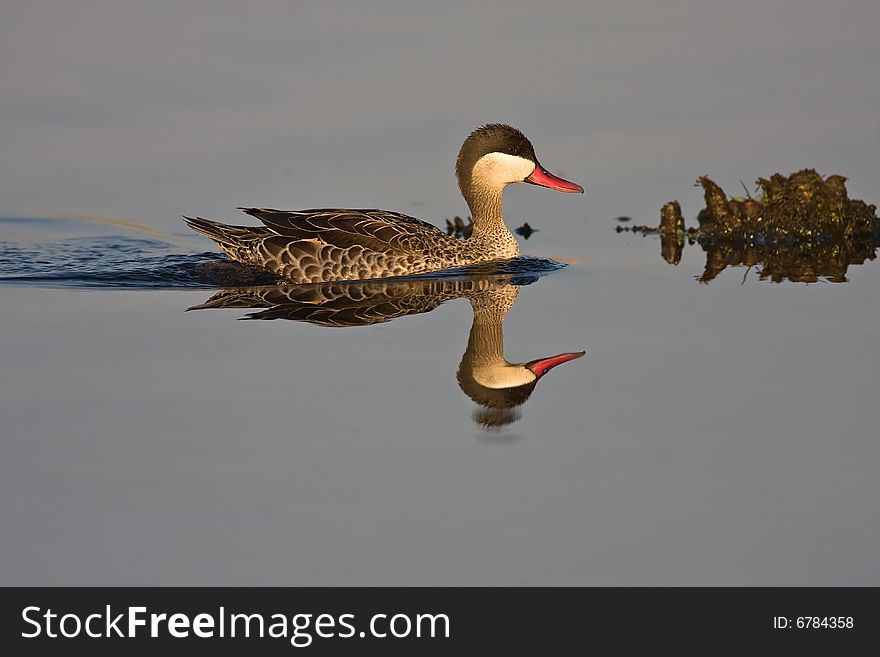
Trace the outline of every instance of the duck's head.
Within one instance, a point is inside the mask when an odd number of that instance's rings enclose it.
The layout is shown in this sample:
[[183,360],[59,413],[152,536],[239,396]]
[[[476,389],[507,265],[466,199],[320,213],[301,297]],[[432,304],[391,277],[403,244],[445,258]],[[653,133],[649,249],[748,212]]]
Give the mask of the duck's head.
[[456,174],[462,194],[468,199],[474,190],[482,190],[500,192],[507,184],[520,183],[529,183],[568,193],[584,193],[583,187],[554,175],[549,172],[539,163],[532,145],[522,132],[506,124],[488,124],[477,129],[468,136],[461,148],[456,163]]

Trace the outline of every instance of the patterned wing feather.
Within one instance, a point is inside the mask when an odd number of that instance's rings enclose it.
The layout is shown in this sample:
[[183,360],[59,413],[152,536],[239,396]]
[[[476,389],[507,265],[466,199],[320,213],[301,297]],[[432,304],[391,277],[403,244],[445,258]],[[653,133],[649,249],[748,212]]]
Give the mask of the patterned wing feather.
[[374,209],[316,209],[297,211],[286,211],[252,208],[241,208],[248,214],[258,219],[273,232],[288,239],[305,240],[316,240],[342,248],[357,246],[380,253],[422,253],[426,239],[447,239],[447,235],[434,225],[404,214]]

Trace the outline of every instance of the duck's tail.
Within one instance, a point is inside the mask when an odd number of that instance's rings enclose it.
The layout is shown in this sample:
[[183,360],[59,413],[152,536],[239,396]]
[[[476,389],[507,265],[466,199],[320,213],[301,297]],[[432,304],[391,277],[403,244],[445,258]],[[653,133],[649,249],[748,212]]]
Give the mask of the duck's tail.
[[185,216],[183,218],[186,224],[194,231],[200,234],[207,236],[221,246],[241,246],[244,238],[248,235],[249,230],[243,227],[231,226],[217,222],[198,217],[194,218]]

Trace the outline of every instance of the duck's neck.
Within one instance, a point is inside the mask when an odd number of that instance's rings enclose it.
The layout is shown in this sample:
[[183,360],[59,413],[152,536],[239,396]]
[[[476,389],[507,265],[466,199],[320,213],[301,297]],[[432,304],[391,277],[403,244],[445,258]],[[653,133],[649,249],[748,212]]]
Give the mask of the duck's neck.
[[473,231],[471,237],[467,240],[469,244],[480,249],[492,258],[508,258],[517,256],[519,252],[518,245],[515,238],[504,223],[502,213],[502,195],[503,187],[498,188],[485,186],[469,185],[463,193],[471,212],[473,224]]
[[462,362],[472,368],[477,367],[502,366],[507,364],[504,355],[503,325],[507,312],[515,303],[519,287],[508,286],[500,289],[479,291],[466,295],[471,302],[473,313],[473,321],[466,350]]

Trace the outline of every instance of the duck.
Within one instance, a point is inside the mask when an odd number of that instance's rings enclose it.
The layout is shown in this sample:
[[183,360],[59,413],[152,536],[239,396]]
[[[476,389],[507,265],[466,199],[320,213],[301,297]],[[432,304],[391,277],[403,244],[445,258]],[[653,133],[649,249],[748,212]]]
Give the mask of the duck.
[[199,217],[183,217],[190,229],[212,239],[226,255],[240,263],[265,269],[284,281],[296,284],[377,279],[422,274],[494,260],[514,258],[519,255],[517,240],[505,225],[502,215],[502,191],[510,184],[527,183],[567,193],[584,193],[583,186],[552,174],[540,164],[530,141],[521,131],[509,125],[494,123],[480,126],[466,138],[456,159],[455,172],[459,188],[473,216],[473,233],[465,240],[456,239],[432,224],[398,212],[376,209],[335,209],[281,210],[245,207],[239,209],[260,221],[263,226],[232,226]]

